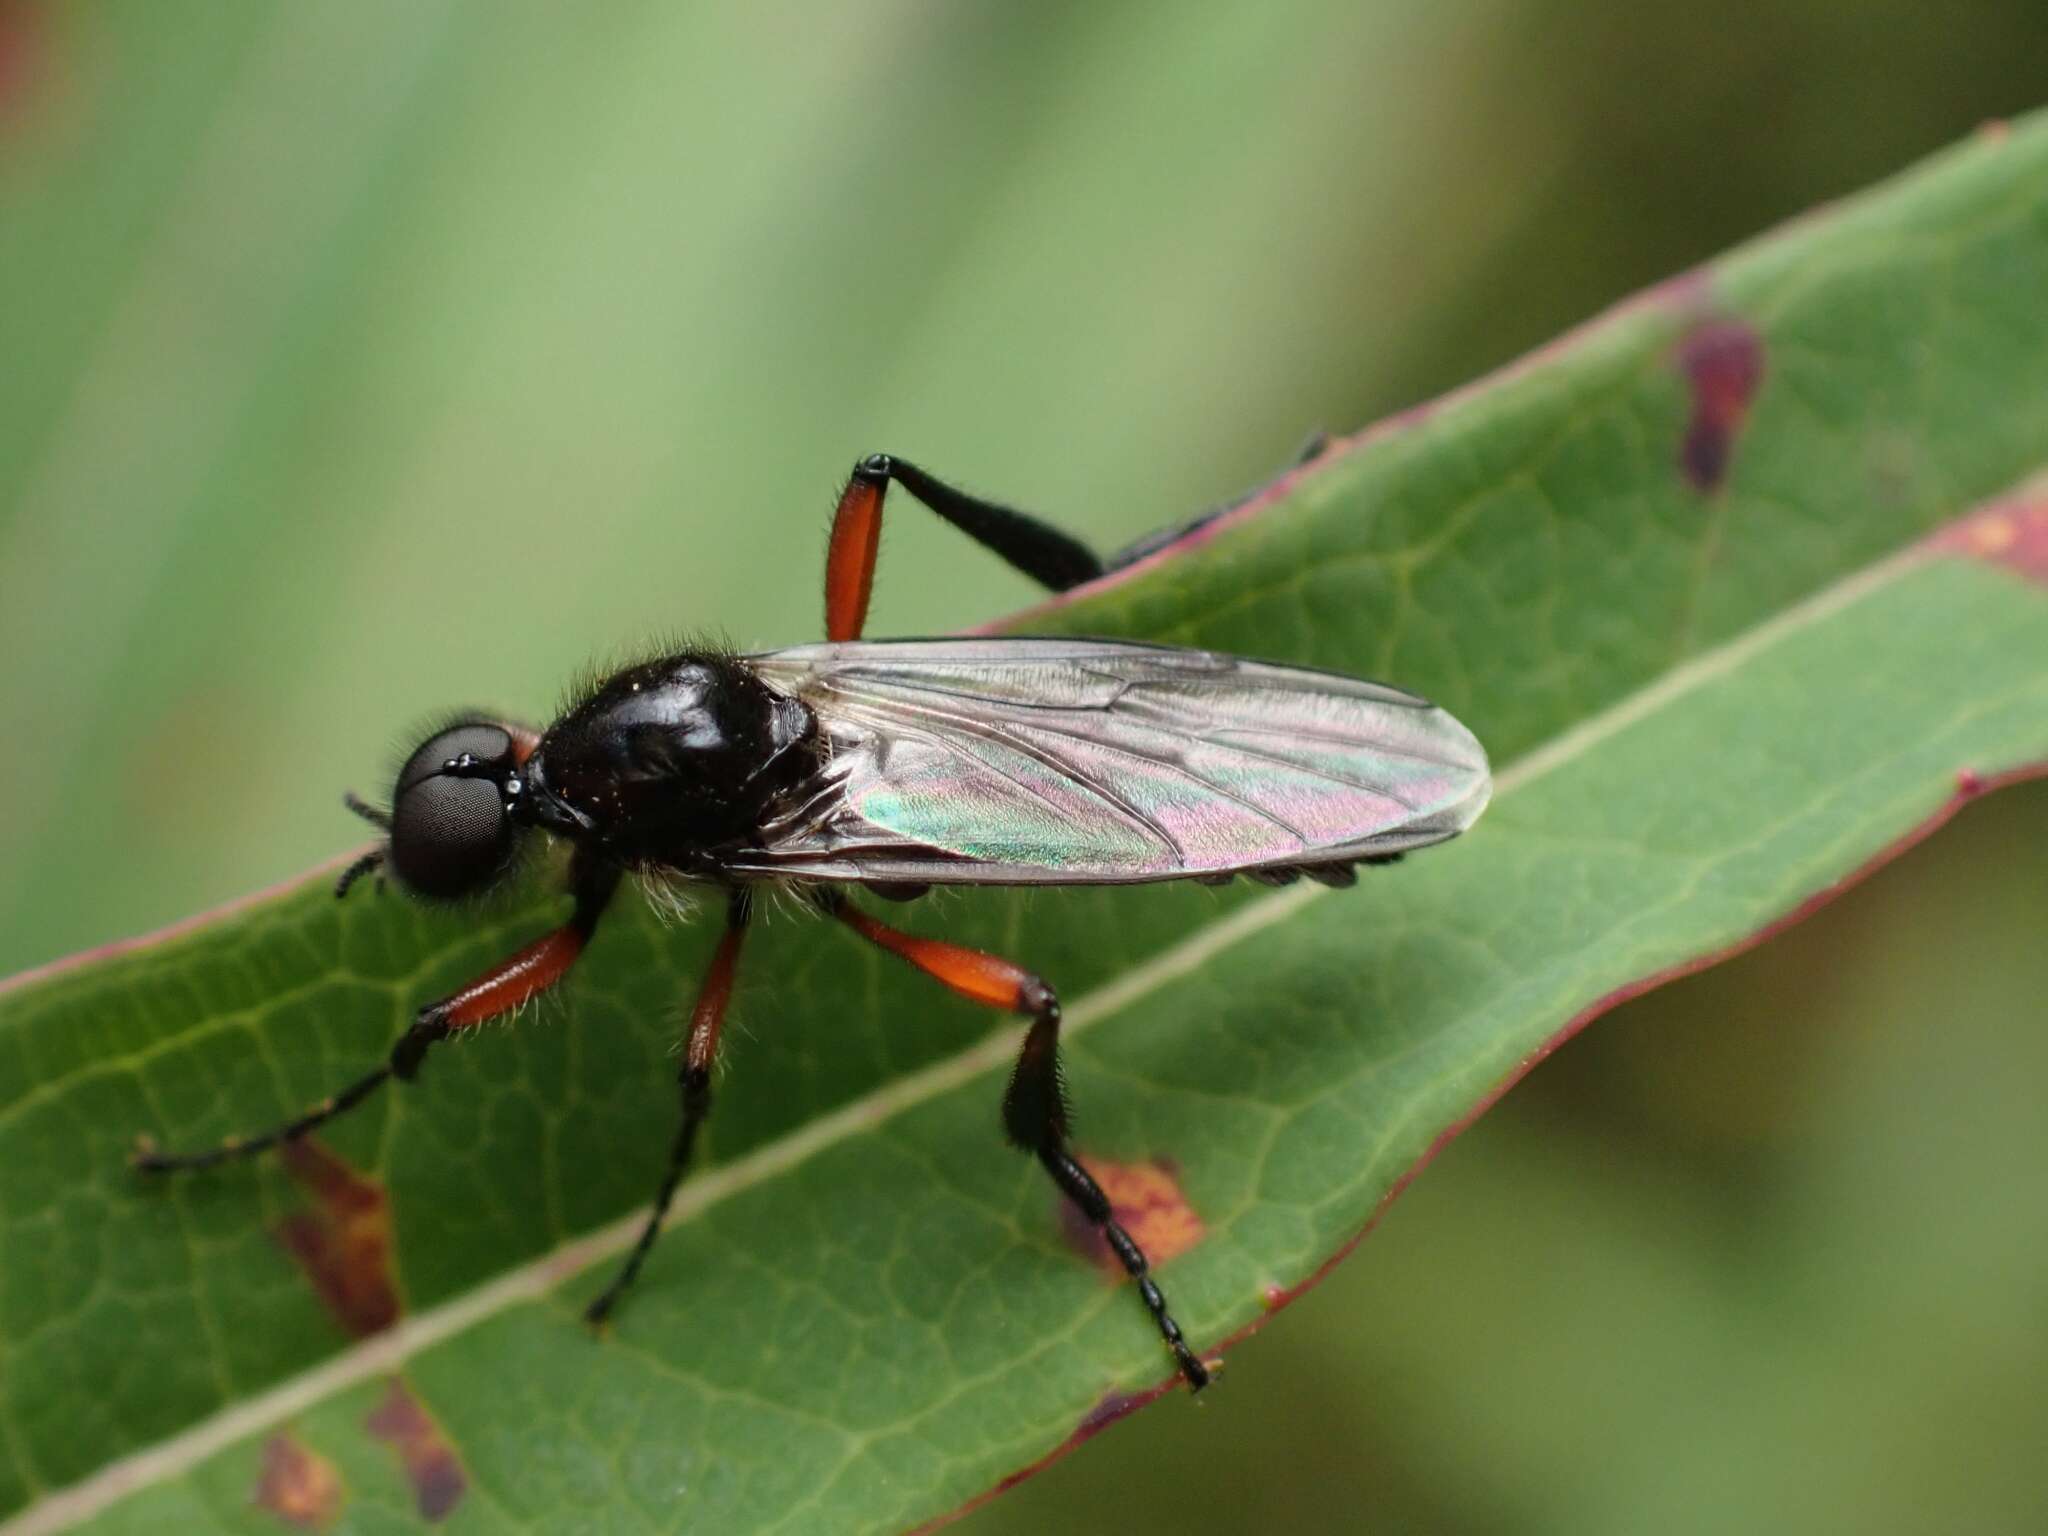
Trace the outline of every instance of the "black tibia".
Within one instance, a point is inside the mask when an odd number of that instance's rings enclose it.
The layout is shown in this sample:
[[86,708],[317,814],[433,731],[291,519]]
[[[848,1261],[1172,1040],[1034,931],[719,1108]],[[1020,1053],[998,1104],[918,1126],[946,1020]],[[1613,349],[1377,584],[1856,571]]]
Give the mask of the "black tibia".
[[1327,431],[1314,431],[1280,474],[1243,494],[1143,536],[1105,559],[1078,539],[1034,515],[960,491],[905,460],[886,454],[871,455],[856,466],[852,477],[879,485],[896,482],[923,504],[1027,576],[1057,593],[1127,566],[1187,536],[1265,492],[1274,482],[1320,456],[1332,442]]
[[1049,992],[1026,1036],[1006,1089],[1003,1104],[1003,1124],[1010,1142],[1021,1150],[1034,1151],[1047,1141],[1064,1142],[1070,1131],[1070,1110],[1063,1064],[1058,1055],[1059,1007]]
[[1004,1128],[1015,1145],[1032,1152],[1058,1188],[1102,1234],[1119,1261],[1136,1282],[1141,1297],[1191,1390],[1199,1392],[1209,1381],[1210,1371],[1188,1344],[1159,1287],[1149,1274],[1149,1263],[1141,1247],[1115,1219],[1110,1202],[1101,1187],[1074,1156],[1068,1143],[1069,1116],[1063,1071],[1058,1056],[1059,1004],[1045,988],[1004,1097]]
[[417,1075],[428,1049],[454,1032],[511,1010],[561,979],[587,943],[621,878],[616,867],[579,859],[575,877],[576,903],[570,922],[496,966],[468,986],[420,1009],[409,1027],[392,1046],[387,1062],[296,1118],[253,1136],[230,1138],[213,1148],[192,1154],[164,1154],[145,1145],[131,1160],[138,1170],[155,1173],[199,1169],[251,1156],[302,1136],[360,1104],[388,1080],[410,1081]]
[[878,453],[859,462],[853,476],[880,485],[893,480],[932,511],[986,547],[1018,571],[1054,591],[1064,591],[1102,574],[1105,568],[1101,558],[1083,542],[1035,516],[957,490],[905,460]]
[[732,988],[740,947],[751,916],[751,892],[738,886],[729,894],[726,929],[694,1006],[679,1077],[681,1120],[655,1202],[627,1259],[610,1284],[586,1309],[586,1319],[594,1325],[604,1321],[639,1274],[690,1162],[697,1135],[712,1106],[712,1078],[720,1032]]
[[1031,1021],[1003,1100],[1003,1125],[1011,1143],[1033,1154],[1062,1193],[1098,1228],[1137,1285],[1142,1299],[1191,1389],[1200,1390],[1209,1380],[1208,1369],[1188,1345],[1157,1284],[1150,1278],[1148,1261],[1138,1243],[1117,1222],[1105,1193],[1072,1153],[1068,1140],[1070,1120],[1058,1045],[1060,1007],[1054,990],[1037,976],[995,956],[938,941],[906,935],[854,907],[839,891],[825,890],[814,898],[819,906],[869,940],[969,998],[1024,1015]]

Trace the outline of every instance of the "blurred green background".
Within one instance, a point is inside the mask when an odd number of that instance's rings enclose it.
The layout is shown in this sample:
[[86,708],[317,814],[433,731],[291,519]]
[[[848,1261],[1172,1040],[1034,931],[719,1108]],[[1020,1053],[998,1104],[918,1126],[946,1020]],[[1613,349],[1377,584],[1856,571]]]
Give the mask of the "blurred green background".
[[[2048,94],[2048,6],[1813,0],[1691,8],[1474,0],[1430,4],[511,6],[437,0],[86,6],[0,0],[0,777],[0,972],[162,922],[291,873],[357,839],[337,793],[378,789],[421,716],[466,702],[542,717],[579,663],[677,628],[717,629],[745,647],[814,638],[824,526],[839,479],[858,454],[894,450],[1114,544],[1264,478],[1313,427],[1350,428],[1505,361],[1611,300]],[[969,1520],[963,1530],[2037,1530],[2048,1526],[2048,1132],[2044,1127],[2048,786],[2002,795],[1790,938],[1604,1020],[1453,1147],[1337,1276],[1235,1356],[1221,1392],[1152,1410]],[[1030,589],[935,524],[896,518],[877,594],[878,633],[947,630],[1018,605]]]

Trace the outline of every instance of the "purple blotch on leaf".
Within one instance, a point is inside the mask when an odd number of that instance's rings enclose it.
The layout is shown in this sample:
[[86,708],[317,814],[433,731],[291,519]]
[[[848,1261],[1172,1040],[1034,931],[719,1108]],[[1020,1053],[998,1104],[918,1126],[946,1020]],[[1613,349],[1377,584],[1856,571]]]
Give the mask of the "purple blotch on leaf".
[[1732,460],[1734,446],[1764,375],[1764,347],[1758,332],[1739,320],[1719,319],[1699,322],[1678,342],[1676,364],[1688,387],[1692,407],[1679,452],[1680,471],[1695,489],[1711,495],[1725,483]]

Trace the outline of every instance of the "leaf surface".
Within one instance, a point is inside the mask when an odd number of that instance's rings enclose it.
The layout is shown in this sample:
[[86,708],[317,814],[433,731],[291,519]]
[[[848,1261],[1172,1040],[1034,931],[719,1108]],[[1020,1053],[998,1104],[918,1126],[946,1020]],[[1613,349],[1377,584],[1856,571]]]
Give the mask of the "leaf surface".
[[[1414,1165],[1501,1086],[1615,997],[1751,940],[1986,784],[2048,764],[2048,501],[2024,483],[2048,458],[2048,361],[2033,324],[2048,308],[2048,120],[2030,120],[1649,294],[1497,378],[1344,443],[1264,497],[1117,580],[1024,617],[1025,628],[1184,642],[1384,677],[1438,699],[1478,731],[1501,768],[1497,801],[1474,833],[1342,892],[1177,889],[957,895],[905,910],[908,925],[1016,955],[1063,989],[1082,1150],[1146,1210],[1176,1314],[1208,1349],[1253,1327],[1353,1241]],[[414,1008],[525,939],[560,905],[543,892],[487,915],[428,915],[391,898],[334,904],[316,879],[144,944],[19,979],[0,1004],[0,1507],[30,1509],[22,1529],[269,1530],[291,1509],[344,1510],[363,1527],[556,1528],[890,1531],[938,1517],[1090,1432],[1162,1384],[1167,1368],[1139,1305],[1070,1234],[1040,1174],[1001,1146],[994,1111],[1015,1032],[814,923],[768,922],[749,952],[709,1155],[618,1326],[595,1342],[577,1322],[657,1177],[674,1117],[672,1037],[712,926],[666,927],[635,903],[609,923],[565,1000],[432,1059],[420,1082],[338,1124],[320,1156],[143,1187],[122,1166],[135,1131],[187,1146],[279,1119],[376,1061]],[[358,1342],[348,1332],[395,1309],[397,1329]]]

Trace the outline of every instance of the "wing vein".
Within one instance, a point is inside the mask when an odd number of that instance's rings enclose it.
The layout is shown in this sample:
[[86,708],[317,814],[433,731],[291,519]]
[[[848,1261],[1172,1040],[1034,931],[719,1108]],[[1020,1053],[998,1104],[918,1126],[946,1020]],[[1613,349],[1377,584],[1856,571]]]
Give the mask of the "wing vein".
[[[945,720],[965,734],[1004,743],[1068,782],[1072,782],[1150,832],[1183,863],[1187,851],[1171,833],[1150,816],[1086,774],[1076,765],[1066,763],[1039,748],[1004,731],[967,717],[921,705],[912,707],[931,717]],[[1064,809],[1038,788],[1019,779],[997,763],[980,758],[981,765],[1034,796],[1056,813]],[[895,717],[864,710],[870,717],[866,723],[879,730],[894,727]],[[944,737],[927,731],[926,738],[944,747]],[[844,697],[860,697],[840,688],[836,679],[832,687]]]
[[[1053,724],[1036,720],[1019,723],[1096,751],[1111,753],[1176,772],[1190,782],[1244,807],[1307,844],[1314,841],[1279,817],[1176,760],[1150,756]],[[1207,740],[1204,745],[1389,800],[1412,815],[1420,810],[1393,792],[1388,786],[1303,763],[1235,741]],[[932,706],[903,704],[904,708],[919,710],[976,734],[988,734],[977,721]],[[896,702],[889,693],[849,688],[835,678],[832,687],[845,695],[857,695],[873,703]],[[1158,732],[1185,741],[1200,740],[1191,733],[1153,719],[1139,722]],[[1070,778],[1078,772],[1056,758],[1033,752],[1033,756]],[[1437,763],[1434,759],[1417,757],[1419,761]],[[1269,730],[1268,735],[1293,734]],[[1019,745],[1014,738],[1003,737],[1013,745]]]
[[[1059,714],[1111,714],[1122,706],[1136,716],[1128,701],[1150,702],[1151,690],[1186,685],[1188,680],[1171,676],[1132,679],[1101,670],[1091,673],[1121,685],[1117,697],[1101,703],[1041,700],[937,686],[908,671],[871,667],[835,673],[821,680],[834,691],[916,707],[902,696],[913,694],[988,705],[996,708]],[[1358,749],[1364,745],[1355,734],[1317,728],[1311,724],[1276,727],[1233,721],[1229,728],[1235,733],[1293,738]],[[1468,769],[1470,764],[1375,740],[1369,747],[1375,754],[1453,770]],[[1304,697],[1313,691],[1285,685],[1282,681],[1233,675],[1224,687]],[[1373,784],[1316,769],[1306,770],[1354,788],[1374,790]],[[1419,702],[1368,700],[1392,708],[1430,709]],[[1329,696],[1356,702],[1359,696],[1332,691]],[[1065,731],[1072,739],[1088,742],[1092,739]],[[1174,726],[1153,722],[1157,729],[1174,731]]]
[[[1186,781],[1215,796],[1230,801],[1309,848],[1315,840],[1275,812],[1206,777],[1184,762],[1152,756],[1040,721],[1031,721],[1028,728],[1065,739],[1094,751],[1116,755],[1175,773]],[[959,727],[963,732],[1005,742],[1129,814],[1156,833],[1184,864],[1188,852],[1180,840],[1146,813],[1101,786],[1072,761],[1064,761],[1027,744],[1009,733],[929,705],[906,705]],[[1313,769],[1232,743],[1224,748],[1255,760],[1279,764],[1303,773],[1383,796],[1413,814],[1416,808],[1383,789]],[[1184,739],[1193,739],[1150,721],[1152,728]]]
[[810,703],[850,752],[845,781],[763,838],[763,866],[817,870],[822,878],[987,884],[1120,883],[1356,857],[1373,848],[1419,846],[1456,834],[1485,794],[1484,752],[1456,722],[1423,699],[1356,679],[1228,657],[1118,642],[944,641],[846,642],[765,654],[756,661],[766,682]]

